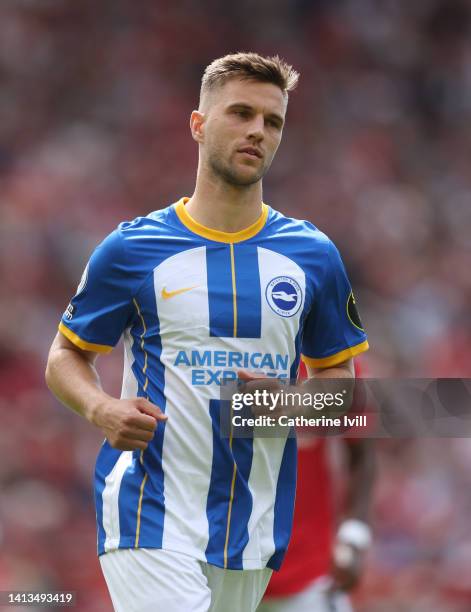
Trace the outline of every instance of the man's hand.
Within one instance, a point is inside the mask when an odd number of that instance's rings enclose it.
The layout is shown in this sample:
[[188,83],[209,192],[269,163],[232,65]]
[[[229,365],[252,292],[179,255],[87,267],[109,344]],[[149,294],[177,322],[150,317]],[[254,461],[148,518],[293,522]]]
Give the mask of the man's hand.
[[95,409],[92,422],[101,429],[112,447],[121,450],[145,450],[154,435],[158,421],[167,421],[167,416],[156,406],[144,398],[126,399],[117,399],[111,398],[104,401]]
[[350,544],[341,541],[337,541],[334,547],[333,557],[332,561],[331,574],[333,579],[332,590],[337,590],[348,591],[354,588],[358,583],[364,571],[364,560],[365,552]]
[[101,429],[112,447],[121,450],[145,450],[153,438],[158,421],[164,421],[168,418],[160,409],[145,398],[121,399],[113,398],[102,390],[99,378],[94,365],[98,355],[94,352],[80,349],[58,331],[51,347],[46,372],[46,383],[60,401]]
[[[275,393],[280,391],[283,387],[278,378],[268,377],[264,374],[257,374],[244,370],[239,370],[237,373],[238,379],[244,383],[241,392],[253,394],[256,391],[266,391],[270,393]],[[273,417],[279,416],[282,412],[280,407],[275,408],[275,410],[269,410],[267,406],[257,406],[255,405],[251,407],[251,411],[254,416],[265,415],[269,415]]]

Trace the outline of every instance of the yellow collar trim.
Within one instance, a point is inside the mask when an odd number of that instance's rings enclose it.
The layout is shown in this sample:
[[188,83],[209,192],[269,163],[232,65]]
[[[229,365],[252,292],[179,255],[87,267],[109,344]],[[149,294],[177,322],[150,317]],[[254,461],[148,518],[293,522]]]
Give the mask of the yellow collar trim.
[[262,212],[259,218],[255,223],[240,231],[236,232],[225,232],[209,228],[199,223],[191,217],[186,210],[185,205],[189,198],[185,196],[175,204],[175,211],[180,221],[192,232],[210,240],[228,243],[237,243],[251,238],[261,231],[267,220],[269,208],[266,204],[262,203]]

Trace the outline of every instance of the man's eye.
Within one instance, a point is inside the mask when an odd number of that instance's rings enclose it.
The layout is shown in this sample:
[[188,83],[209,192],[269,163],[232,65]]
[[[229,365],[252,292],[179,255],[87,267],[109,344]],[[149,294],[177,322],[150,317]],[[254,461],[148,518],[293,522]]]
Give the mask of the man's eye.
[[238,110],[234,111],[234,113],[239,116],[244,118],[248,117],[248,112],[243,110]]

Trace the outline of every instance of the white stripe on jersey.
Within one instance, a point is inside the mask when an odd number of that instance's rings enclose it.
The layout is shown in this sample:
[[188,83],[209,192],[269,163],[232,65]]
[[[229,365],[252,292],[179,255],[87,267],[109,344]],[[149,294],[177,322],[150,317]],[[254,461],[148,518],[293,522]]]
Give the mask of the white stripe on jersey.
[[126,329],[123,335],[124,349],[124,358],[123,377],[121,395],[121,399],[128,399],[137,397],[138,393],[138,382],[132,369],[132,366],[134,362],[134,356],[132,352],[133,339],[130,332],[130,329]]
[[112,550],[119,546],[120,536],[119,503],[118,505],[120,487],[122,479],[127,468],[131,465],[133,458],[133,451],[123,451],[121,455],[110,473],[105,480],[105,488],[102,495],[103,503],[103,526],[106,536],[105,545],[105,551]]
[[[274,501],[276,494],[278,479],[286,438],[264,438],[254,437],[253,444],[253,459],[249,482],[251,491],[257,491],[254,501],[252,513],[248,525],[249,541],[243,553],[244,567],[248,569],[255,568],[268,561],[275,550],[274,535]],[[303,272],[294,262],[283,255],[258,247],[260,283],[262,293],[272,278],[276,277],[281,269],[285,275],[296,279],[302,288],[303,301],[305,294],[305,277]],[[262,338],[269,338],[272,343],[284,339],[282,334],[275,336],[269,333],[267,328],[273,325],[273,317],[279,318],[269,307],[264,295],[262,295]],[[304,302],[296,315],[279,322],[292,327],[292,337],[296,337]],[[287,347],[283,345],[269,347],[272,352],[286,352]],[[292,346],[289,361],[293,363],[295,356]]]
[[[179,253],[167,259],[154,271],[154,283],[162,345],[161,360],[165,367],[165,387],[167,420],[162,455],[162,463],[165,475],[165,516],[162,546],[170,550],[179,550],[191,554],[194,545],[199,557],[208,545],[209,532],[206,510],[207,494],[210,481],[212,460],[212,427],[209,412],[209,398],[217,396],[209,387],[201,387],[201,393],[195,394],[191,384],[191,368],[172,366],[179,351],[207,346],[208,340],[209,319],[207,289],[206,248],[202,247]],[[168,294],[189,287],[195,287],[165,300],[162,294],[164,288]]]

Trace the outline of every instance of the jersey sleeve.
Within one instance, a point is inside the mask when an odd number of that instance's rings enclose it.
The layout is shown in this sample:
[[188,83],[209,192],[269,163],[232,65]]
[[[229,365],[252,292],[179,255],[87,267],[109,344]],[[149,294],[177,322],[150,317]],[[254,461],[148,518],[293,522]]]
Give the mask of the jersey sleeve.
[[340,255],[333,243],[329,241],[327,248],[327,257],[324,278],[319,282],[314,282],[314,291],[313,304],[307,317],[304,329],[302,345],[302,359],[308,366],[318,368],[332,367],[368,349],[367,338],[360,319],[351,287]]
[[118,229],[109,235],[94,251],[86,267],[76,293],[63,315],[59,327],[60,332],[81,349],[104,353],[111,351],[130,322],[133,312],[133,277],[127,267],[124,245],[124,241]]

